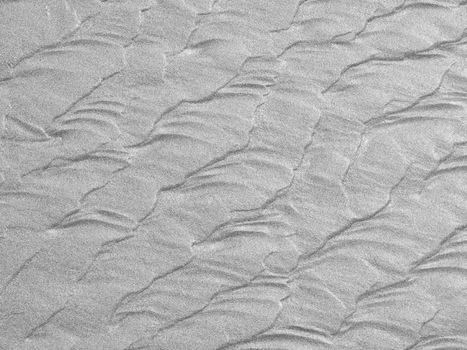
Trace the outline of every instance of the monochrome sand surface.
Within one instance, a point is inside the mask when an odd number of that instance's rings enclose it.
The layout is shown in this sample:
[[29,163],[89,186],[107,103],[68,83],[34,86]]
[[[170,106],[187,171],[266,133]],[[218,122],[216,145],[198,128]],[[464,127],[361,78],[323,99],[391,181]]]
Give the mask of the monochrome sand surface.
[[455,0],[105,0],[4,0],[0,2],[0,230],[0,350],[312,350],[316,349],[467,350],[467,1]]

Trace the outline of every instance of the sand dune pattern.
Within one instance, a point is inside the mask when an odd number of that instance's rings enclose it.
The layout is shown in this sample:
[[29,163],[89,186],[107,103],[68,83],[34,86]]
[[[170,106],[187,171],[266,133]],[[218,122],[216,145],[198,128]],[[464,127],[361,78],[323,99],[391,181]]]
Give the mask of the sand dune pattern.
[[0,350],[281,350],[360,349],[367,350],[467,350],[467,1],[457,0],[33,0],[0,0]]

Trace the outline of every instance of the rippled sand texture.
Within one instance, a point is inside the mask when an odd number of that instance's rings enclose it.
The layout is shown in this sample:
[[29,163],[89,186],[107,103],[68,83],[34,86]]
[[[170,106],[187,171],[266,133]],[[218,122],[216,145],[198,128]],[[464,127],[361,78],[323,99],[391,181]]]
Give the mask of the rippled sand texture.
[[467,1],[331,0],[32,0],[0,1],[0,100],[1,134],[0,161],[0,350],[201,350],[419,349],[467,350]]

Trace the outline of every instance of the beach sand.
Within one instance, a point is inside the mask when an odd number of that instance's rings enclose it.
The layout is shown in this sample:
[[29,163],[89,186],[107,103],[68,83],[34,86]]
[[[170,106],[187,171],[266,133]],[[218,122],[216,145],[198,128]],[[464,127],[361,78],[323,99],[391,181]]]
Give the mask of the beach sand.
[[402,350],[467,349],[467,1],[454,0],[107,0],[3,0],[0,5],[0,350],[307,350],[325,349]]

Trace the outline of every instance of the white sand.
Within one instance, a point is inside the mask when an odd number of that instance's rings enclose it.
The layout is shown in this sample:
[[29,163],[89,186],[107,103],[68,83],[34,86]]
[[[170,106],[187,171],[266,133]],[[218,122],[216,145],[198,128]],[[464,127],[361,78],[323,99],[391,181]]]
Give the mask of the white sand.
[[0,2],[0,350],[302,350],[321,349],[406,350],[467,349],[467,5],[466,1],[356,0],[5,0]]

